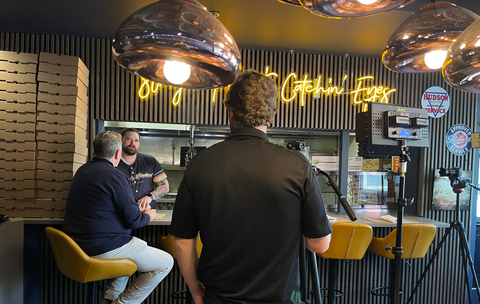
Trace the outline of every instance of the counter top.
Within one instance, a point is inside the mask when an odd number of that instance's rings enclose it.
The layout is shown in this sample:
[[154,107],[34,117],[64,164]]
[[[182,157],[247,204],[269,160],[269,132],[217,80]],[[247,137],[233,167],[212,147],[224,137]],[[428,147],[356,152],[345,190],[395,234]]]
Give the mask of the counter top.
[[[386,215],[390,215],[396,218],[396,212],[384,210],[385,211],[364,211],[356,212],[357,219],[354,223],[363,223],[369,225],[373,227],[389,227],[396,228],[396,223],[390,222],[382,219],[379,217]],[[408,214],[405,214],[403,224],[414,223],[429,223],[433,224],[438,228],[446,228],[451,227],[449,223],[442,222],[426,218]],[[352,222],[346,214],[338,214],[331,212],[326,213],[331,217],[336,218],[336,222]]]
[[[390,215],[396,218],[396,213],[389,210],[383,210],[381,211],[367,211],[356,212],[357,220],[354,222],[367,224],[373,227],[390,227],[395,228],[397,223],[390,222],[380,219],[381,216],[386,215]],[[422,217],[408,214],[404,216],[404,224],[411,223],[429,223],[433,224],[438,228],[446,228],[451,227],[449,223],[442,222]],[[10,221],[22,221],[26,224],[62,224],[63,219],[33,218],[11,218]],[[173,210],[158,210],[156,219],[147,225],[170,225],[172,218]],[[337,214],[333,212],[326,212],[331,217],[336,218],[336,222],[351,222],[346,214]]]

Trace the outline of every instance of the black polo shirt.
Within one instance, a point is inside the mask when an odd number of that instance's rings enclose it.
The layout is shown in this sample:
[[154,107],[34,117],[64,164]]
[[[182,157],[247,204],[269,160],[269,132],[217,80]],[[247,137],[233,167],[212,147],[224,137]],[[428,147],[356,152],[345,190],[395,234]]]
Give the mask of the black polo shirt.
[[266,134],[254,128],[236,128],[226,140],[199,153],[188,165],[177,195],[170,232],[174,236],[182,238],[195,238],[199,230],[204,245],[197,270],[198,278],[206,288],[205,303],[299,303],[299,285],[298,252],[301,235],[311,238],[321,238],[332,232],[315,174],[306,158],[298,152],[270,143]]

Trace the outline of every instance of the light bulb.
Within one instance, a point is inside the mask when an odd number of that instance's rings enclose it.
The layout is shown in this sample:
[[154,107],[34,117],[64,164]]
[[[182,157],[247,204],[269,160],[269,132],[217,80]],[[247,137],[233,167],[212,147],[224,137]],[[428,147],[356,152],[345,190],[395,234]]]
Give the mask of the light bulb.
[[174,84],[182,84],[188,80],[190,76],[191,72],[191,66],[182,62],[176,61],[165,61],[165,63],[163,69],[164,74],[166,79],[170,82]]
[[442,68],[444,62],[446,57],[447,51],[443,50],[436,50],[429,52],[425,53],[424,58],[424,59],[426,66],[433,70],[434,69],[438,69]]
[[359,4],[369,5],[374,3],[378,1],[379,0],[357,0],[357,2],[361,3]]

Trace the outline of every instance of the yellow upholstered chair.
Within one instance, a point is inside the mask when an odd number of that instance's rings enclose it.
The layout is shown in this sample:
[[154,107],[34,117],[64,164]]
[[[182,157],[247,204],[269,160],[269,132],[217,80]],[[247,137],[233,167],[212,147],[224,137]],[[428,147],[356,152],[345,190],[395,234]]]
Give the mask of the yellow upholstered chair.
[[329,259],[329,282],[327,295],[328,299],[327,303],[334,303],[335,297],[342,296],[343,292],[336,290],[336,285],[339,260],[357,260],[362,259],[372,239],[372,227],[366,224],[347,222],[332,223],[332,228],[331,241],[328,250],[323,253],[316,253],[324,259]]
[[[402,259],[410,259],[423,258],[426,254],[436,234],[436,226],[432,224],[418,223],[419,224],[404,224],[402,230],[402,244],[403,250]],[[396,245],[396,229],[386,236],[387,237],[381,238],[373,237],[368,250],[373,253],[387,258],[393,261],[395,257],[390,248]],[[381,289],[389,290],[389,287],[379,287],[372,289],[371,294],[379,296],[388,296],[388,293],[377,293]]]
[[132,275],[137,269],[136,263],[129,259],[100,259],[90,258],[68,235],[61,231],[47,226],[45,230],[55,257],[58,269],[66,276],[80,283],[93,282],[92,289],[88,291],[91,292],[91,303],[95,303],[95,295],[96,281]]
[[[158,241],[161,249],[165,251],[171,255],[174,259],[176,259],[176,255],[174,249],[174,241],[175,237],[170,234],[166,235],[168,236],[159,236]],[[182,290],[174,292],[171,296],[172,298],[179,299],[186,299],[188,304],[189,303],[193,303],[193,300],[189,291],[185,289],[186,290]],[[202,242],[201,241],[200,236],[197,236],[196,241],[196,247],[197,249],[198,257],[200,257],[203,246]],[[185,294],[185,297],[180,295]]]

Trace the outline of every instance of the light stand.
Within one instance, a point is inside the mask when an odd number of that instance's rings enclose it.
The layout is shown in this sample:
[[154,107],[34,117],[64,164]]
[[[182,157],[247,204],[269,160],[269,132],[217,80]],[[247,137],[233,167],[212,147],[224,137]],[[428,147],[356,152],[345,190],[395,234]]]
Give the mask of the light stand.
[[[329,174],[313,166],[314,171],[317,175],[321,174],[327,177],[328,180],[327,185],[331,187],[335,192],[340,202],[346,213],[351,221],[356,221],[357,217],[346,200],[345,196],[343,196],[338,187]],[[312,283],[314,292],[314,297],[315,303],[321,303],[321,296],[319,282],[318,265],[317,267],[316,253],[310,251],[310,261],[309,265],[311,266]],[[335,299],[335,290],[329,290],[328,297],[328,303],[334,303]]]
[[389,293],[390,303],[400,304],[400,284],[403,275],[402,260],[401,258],[403,253],[402,240],[404,210],[404,208],[413,201],[405,198],[405,174],[407,170],[407,162],[411,160],[407,152],[408,149],[406,145],[406,141],[401,141],[401,145],[400,166],[399,170],[400,174],[399,195],[397,206],[397,216],[396,239],[395,246],[392,247],[392,254],[394,254],[394,267],[392,267],[390,275],[390,282]]
[[478,298],[480,299],[480,292],[478,279],[474,268],[474,264],[472,258],[463,223],[459,220],[460,216],[460,194],[466,186],[470,186],[476,190],[480,190],[478,187],[469,183],[466,179],[462,180],[458,177],[461,170],[457,168],[453,168],[448,170],[442,168],[440,171],[440,176],[449,176],[453,190],[456,194],[456,205],[455,216],[457,220],[450,222],[450,227],[446,229],[446,231],[440,242],[430,258],[428,263],[416,284],[407,302],[407,304],[412,300],[415,293],[420,286],[422,281],[425,277],[427,272],[435,259],[450,233],[454,229],[458,232],[459,236],[461,254],[464,268],[465,280],[469,302],[471,304],[472,302],[469,288],[470,288],[468,273],[467,262],[470,267],[474,281],[474,283]]

